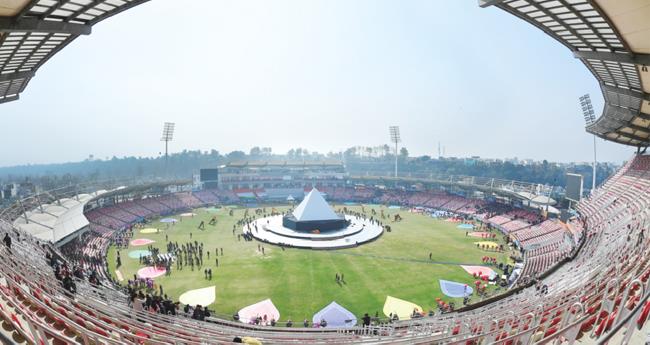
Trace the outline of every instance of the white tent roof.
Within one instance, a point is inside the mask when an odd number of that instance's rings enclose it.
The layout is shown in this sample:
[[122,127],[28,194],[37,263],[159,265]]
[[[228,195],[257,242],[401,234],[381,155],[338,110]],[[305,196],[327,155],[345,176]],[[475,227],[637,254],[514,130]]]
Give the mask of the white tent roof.
[[27,219],[20,217],[15,220],[14,225],[21,229],[42,240],[56,242],[63,238],[90,224],[83,214],[84,203],[78,203],[67,209],[63,207],[55,205],[43,205],[43,211],[39,208],[26,212]]
[[87,226],[89,222],[83,213],[84,206],[95,196],[105,193],[105,189],[89,194],[80,194],[71,198],[63,198],[50,204],[44,204],[30,211],[25,212],[25,214],[14,221],[14,226],[19,228],[44,241],[56,242],[77,231]]
[[296,208],[293,212],[294,217],[299,221],[331,220],[340,218],[333,210],[325,200],[319,191],[314,187],[309,194],[305,198]]
[[529,192],[525,192],[523,191],[518,193],[518,195],[522,196],[524,198],[529,200],[533,199],[536,195]]
[[545,196],[536,196],[536,197],[531,200],[531,201],[535,203],[540,204],[547,205],[545,204],[554,205],[556,204],[556,201],[553,199],[549,197]]

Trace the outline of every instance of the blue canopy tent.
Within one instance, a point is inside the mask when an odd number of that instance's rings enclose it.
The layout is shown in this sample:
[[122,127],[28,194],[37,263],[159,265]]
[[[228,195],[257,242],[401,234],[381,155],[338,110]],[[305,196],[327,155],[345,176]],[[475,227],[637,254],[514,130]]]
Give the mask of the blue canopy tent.
[[324,308],[314,315],[312,321],[314,325],[320,324],[321,320],[325,320],[328,328],[333,328],[352,327],[356,325],[357,319],[355,315],[335,302],[332,302]]
[[440,279],[439,281],[442,292],[448,297],[459,298],[465,297],[470,295],[474,292],[472,288],[466,284],[455,282]]

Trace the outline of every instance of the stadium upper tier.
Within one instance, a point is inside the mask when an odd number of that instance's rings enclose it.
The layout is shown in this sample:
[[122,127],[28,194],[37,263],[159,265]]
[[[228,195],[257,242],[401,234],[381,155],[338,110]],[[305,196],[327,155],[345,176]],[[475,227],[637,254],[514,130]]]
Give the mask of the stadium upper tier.
[[1,0],[0,5],[0,103],[16,100],[40,67],[55,54],[79,36],[90,34],[93,25],[111,16],[149,0]]
[[605,139],[628,145],[644,147],[650,145],[650,74],[647,67],[650,63],[650,0],[479,0],[479,4],[483,7],[494,5],[534,25],[569,48],[576,58],[580,59],[594,75],[600,84],[605,103],[602,114],[594,123],[587,125],[587,131]]
[[368,174],[364,176],[350,176],[348,180],[358,183],[366,183],[383,185],[388,184],[392,185],[396,182],[402,184],[419,184],[449,186],[495,194],[503,197],[521,200],[532,206],[539,205],[555,205],[557,202],[550,197],[556,187],[554,186],[511,180],[486,177],[459,175],[409,174],[409,176],[401,177],[397,177]]

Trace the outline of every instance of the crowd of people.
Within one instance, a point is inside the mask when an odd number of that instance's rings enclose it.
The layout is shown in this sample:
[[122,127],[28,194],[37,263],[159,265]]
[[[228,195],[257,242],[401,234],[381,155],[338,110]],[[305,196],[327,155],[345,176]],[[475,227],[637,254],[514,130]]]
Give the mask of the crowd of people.
[[151,293],[144,293],[142,288],[137,285],[128,285],[129,306],[133,308],[134,311],[148,311],[153,313],[157,313],[169,315],[176,315],[180,313],[180,302],[175,302],[165,294]]

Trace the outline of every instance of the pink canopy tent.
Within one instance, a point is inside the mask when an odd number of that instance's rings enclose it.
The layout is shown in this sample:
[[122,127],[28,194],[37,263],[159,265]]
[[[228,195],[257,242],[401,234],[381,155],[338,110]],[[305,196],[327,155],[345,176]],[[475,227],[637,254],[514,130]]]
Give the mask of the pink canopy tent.
[[480,274],[482,276],[487,275],[490,279],[494,279],[497,275],[496,272],[489,267],[483,266],[473,266],[461,265],[462,268],[468,273],[472,275],[476,274]]
[[244,323],[250,323],[258,317],[262,317],[263,319],[266,314],[267,324],[272,319],[279,320],[280,314],[278,310],[275,306],[270,299],[267,299],[246,307],[245,307],[238,312],[239,320]]
[[474,237],[483,238],[492,238],[492,236],[493,234],[489,232],[471,232],[467,235]]
[[131,241],[130,244],[133,246],[142,246],[150,244],[156,242],[153,240],[148,239],[144,238],[140,238],[142,239],[136,239]]
[[167,271],[163,268],[149,266],[139,269],[137,272],[138,277],[143,278],[155,278],[164,275]]

